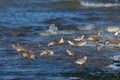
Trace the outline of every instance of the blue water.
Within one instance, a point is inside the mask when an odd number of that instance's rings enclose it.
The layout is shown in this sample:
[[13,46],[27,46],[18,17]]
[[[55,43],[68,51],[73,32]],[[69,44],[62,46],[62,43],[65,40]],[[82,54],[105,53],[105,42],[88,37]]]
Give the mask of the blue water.
[[[89,75],[93,72],[93,73],[97,72],[93,70],[98,70],[99,74],[99,68],[101,71],[101,67],[105,66],[107,65],[103,65],[99,67],[100,63],[99,62],[97,66],[94,64],[96,60],[95,56],[100,57],[98,56],[113,54],[117,54],[120,52],[118,51],[102,51],[97,53],[105,53],[103,54],[96,54],[96,49],[95,51],[94,46],[89,48],[88,46],[79,50],[79,48],[75,47],[73,48],[67,45],[63,46],[65,47],[57,46],[52,47],[56,52],[56,54],[52,57],[48,57],[50,56],[40,58],[38,53],[37,55],[36,53],[37,59],[33,60],[27,60],[25,59],[13,49],[10,45],[12,44],[19,43],[24,45],[31,50],[38,50],[42,49],[36,48],[36,46],[37,42],[41,41],[45,43],[45,45],[46,45],[48,41],[53,40],[57,40],[61,38],[61,35],[65,37],[66,39],[70,39],[76,36],[83,34],[85,34],[86,37],[93,32],[95,32],[99,31],[111,38],[111,33],[104,32],[104,28],[111,26],[115,26],[119,28],[120,26],[120,0],[0,0],[0,80],[34,80],[74,80],[78,79],[87,80],[95,80],[96,76],[98,77],[97,78],[104,79],[105,75],[101,75],[102,73],[98,76],[97,75],[93,76]],[[85,68],[80,68],[80,66],[75,64],[74,61],[75,60],[79,57],[84,56],[84,55],[88,55],[91,59],[87,63]],[[44,35],[49,34],[44,32],[45,31],[49,30],[49,25],[54,23],[57,28],[57,30],[56,35],[52,36],[43,36],[39,33],[43,32]],[[69,48],[75,51],[77,55],[77,56],[73,57],[69,57],[65,52],[65,51],[63,51]],[[49,47],[43,46],[45,47],[42,48],[46,49]],[[17,37],[14,35],[17,34]],[[117,80],[118,76],[116,79]]]
[[[120,10],[119,6],[120,4],[118,1],[118,6],[114,6],[104,7],[106,6],[100,7],[95,7],[94,0],[93,2],[94,6],[92,7],[82,6],[80,1],[76,0],[70,0],[72,1],[66,0],[67,1],[55,0],[42,0],[44,1],[38,0],[23,0],[19,1],[15,0],[8,1],[10,0],[1,0],[0,3],[0,24],[1,26],[14,27],[22,27],[20,26],[29,27],[30,26],[34,27],[39,26],[37,27],[47,26],[51,23],[58,23],[63,25],[64,24],[68,24],[66,25],[73,24],[90,24],[98,26],[106,26],[115,25],[119,26],[119,19],[115,19],[120,15]],[[50,23],[46,23],[48,19],[49,20],[56,19],[58,18],[61,18],[62,20],[57,22],[51,21]],[[110,0],[113,2],[110,4],[114,4],[113,1],[114,0]],[[103,5],[108,4],[106,3],[104,4],[102,0]],[[88,1],[86,0],[85,0],[86,2]],[[90,0],[91,2],[93,1],[91,0]],[[109,1],[108,2],[109,4]]]

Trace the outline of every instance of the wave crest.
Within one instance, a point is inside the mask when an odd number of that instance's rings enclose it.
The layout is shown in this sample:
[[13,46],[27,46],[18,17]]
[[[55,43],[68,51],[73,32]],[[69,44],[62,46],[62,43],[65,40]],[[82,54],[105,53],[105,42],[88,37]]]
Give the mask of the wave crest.
[[80,1],[80,3],[82,6],[89,7],[120,7],[120,3],[99,3],[101,2],[97,3],[94,3],[90,2]]
[[58,30],[57,26],[56,28],[54,24],[50,24],[49,27],[49,29],[41,32],[40,33],[41,36],[47,36],[54,35],[58,34]]
[[[48,36],[59,35],[63,34],[62,35],[66,34],[70,34],[81,33],[83,30],[83,32],[87,32],[91,31],[95,29],[95,26],[91,24],[89,24],[83,25],[83,24],[76,26],[75,25],[73,29],[73,26],[71,31],[71,28],[68,28],[63,30],[59,30],[58,27],[55,26],[55,24],[50,24],[49,27],[49,29],[41,32],[39,34],[42,36]],[[76,29],[77,27],[77,31]],[[76,27],[76,28],[75,29],[75,27]]]
[[74,30],[68,30],[70,29],[66,30],[58,30],[58,28],[54,25],[56,24],[50,24],[49,27],[49,29],[41,32],[39,34],[42,36],[51,36],[56,35],[67,34],[71,34],[78,33],[78,31]]
[[110,32],[115,32],[119,30],[120,32],[120,27],[118,26],[110,26],[106,28],[105,27],[105,31]]

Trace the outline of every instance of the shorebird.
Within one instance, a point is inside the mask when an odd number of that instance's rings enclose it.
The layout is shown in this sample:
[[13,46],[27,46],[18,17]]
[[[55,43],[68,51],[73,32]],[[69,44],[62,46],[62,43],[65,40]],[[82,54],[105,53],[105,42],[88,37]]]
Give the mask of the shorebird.
[[49,41],[48,46],[49,47],[54,45],[56,43],[53,41]]
[[96,49],[98,52],[101,48],[101,47],[98,43],[98,45],[96,45]]
[[22,55],[24,58],[28,58],[28,50],[24,50],[23,52],[22,50]]
[[29,59],[35,59],[35,51],[28,51],[29,55]]
[[119,43],[114,46],[115,47],[120,48],[120,43]]
[[47,51],[49,55],[53,55],[54,53],[54,51],[52,50],[47,50]]
[[66,52],[67,52],[69,56],[73,56],[75,53],[71,50],[66,50]]
[[64,38],[62,37],[58,43],[60,45],[64,43]]
[[77,41],[76,46],[83,46],[88,42],[86,41],[82,42],[78,42]]
[[110,43],[109,40],[105,40],[104,45],[108,45]]
[[115,31],[114,36],[116,36],[120,33],[118,32],[116,32]]
[[107,48],[107,45],[110,43],[109,40],[105,40],[104,45],[103,49],[104,48]]
[[18,52],[23,51],[25,50],[24,46],[23,46],[19,44],[13,44],[12,47],[16,49]]
[[118,30],[112,35],[117,36],[119,34],[120,30]]
[[77,60],[74,62],[80,65],[82,65],[86,62],[87,58],[87,56],[84,56],[84,57]]
[[101,33],[99,31],[97,34],[93,34],[88,37],[88,40],[97,41],[98,41],[101,35]]
[[105,40],[104,44],[105,46],[109,44],[110,43],[109,40]]
[[40,56],[47,55],[45,54],[53,55],[54,53],[54,51],[52,50],[41,50],[40,52]]
[[69,45],[74,46],[75,46],[75,43],[69,40],[68,41]]
[[83,40],[84,36],[84,35],[77,37],[73,40],[78,41],[79,41]]
[[42,55],[48,54],[47,51],[48,50],[41,50],[40,52],[40,56],[44,56]]

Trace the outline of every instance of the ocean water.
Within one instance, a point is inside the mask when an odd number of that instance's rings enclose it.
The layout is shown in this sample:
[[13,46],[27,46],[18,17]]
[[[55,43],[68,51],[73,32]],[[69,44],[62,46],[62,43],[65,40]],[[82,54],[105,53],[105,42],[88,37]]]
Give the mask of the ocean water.
[[[58,40],[63,36],[67,39],[69,39],[83,34],[87,37],[88,35],[92,33],[100,32],[102,33],[102,37],[113,38],[112,33],[108,33],[111,32],[115,32],[115,31],[120,29],[120,0],[0,0],[0,79],[3,80],[37,80],[74,80],[78,79],[85,80],[97,80],[94,78],[105,79],[109,79],[109,77],[104,77],[112,74],[109,74],[101,72],[101,74],[96,75],[92,75],[92,73],[99,72],[103,66],[99,67],[94,66],[94,64],[88,62],[90,62],[97,63],[93,60],[96,55],[97,57],[111,54],[120,55],[119,51],[102,51],[100,52],[104,54],[95,54],[97,53],[94,48],[95,47],[91,47],[85,46],[84,50],[76,51],[80,48],[73,48],[65,44],[64,48],[63,48],[59,46],[51,47],[59,54],[56,54],[52,57],[46,57],[41,58],[37,56],[37,59],[33,60],[27,60],[25,59],[12,48],[11,45],[14,44],[19,43],[25,45],[28,49],[33,50],[40,50],[40,48],[36,48],[36,46],[37,42],[41,41],[45,43],[45,45],[46,45],[48,41],[53,40]],[[70,57],[66,55],[64,50],[69,48],[77,52],[75,53],[81,57],[85,55],[89,55],[92,59],[86,63],[87,67],[83,68],[81,68],[73,62],[79,57],[76,57]],[[45,46],[44,49],[48,49],[49,48]],[[115,79],[118,80],[118,79],[119,74]],[[110,31],[111,29],[112,27],[112,31]],[[91,53],[95,53],[91,55]],[[114,75],[113,78],[115,77]]]

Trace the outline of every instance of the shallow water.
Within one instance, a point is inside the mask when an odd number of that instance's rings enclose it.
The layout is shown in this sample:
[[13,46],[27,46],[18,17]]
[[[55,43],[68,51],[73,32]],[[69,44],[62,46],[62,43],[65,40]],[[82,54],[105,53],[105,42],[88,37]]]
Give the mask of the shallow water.
[[[73,47],[69,46],[66,41],[65,46],[60,46],[56,45],[52,47],[55,52],[54,56],[49,56],[39,57],[39,53],[37,51],[36,55],[36,59],[34,60],[25,59],[12,48],[11,44],[15,44],[18,43],[22,44],[27,48],[30,50],[34,50],[38,51],[42,49],[40,48],[39,49],[36,45],[38,41],[44,42],[44,46],[42,48],[45,49],[50,49],[47,46],[48,41],[53,40],[57,40],[57,41],[62,37],[60,36],[64,36],[66,40],[84,34],[86,39],[91,33],[101,32],[103,38],[114,38],[113,33],[109,33],[108,28],[115,27],[115,30],[116,29],[120,28],[120,1],[118,0],[112,0],[108,1],[102,0],[85,0],[85,4],[84,5],[81,1],[83,0],[19,0],[0,0],[0,79],[3,80],[11,80],[15,79],[19,80],[23,79],[36,80],[74,80],[78,79],[85,80],[96,80],[96,78],[99,80],[103,79],[110,80],[119,80],[119,70],[118,68],[117,72],[112,69],[107,68],[112,64],[113,64],[113,59],[110,59],[105,56],[114,55],[120,55],[120,54],[119,50],[105,50],[97,51],[95,48],[95,44],[87,44],[86,46],[82,47]],[[80,65],[75,64],[75,60],[84,56],[87,55],[88,57],[88,61],[86,62],[84,67],[78,66]],[[72,49],[77,54],[73,57],[68,56],[65,51],[67,49]],[[54,30],[56,27],[56,30],[54,31],[49,29],[49,24],[55,24]],[[94,5],[98,2],[99,1],[99,2],[98,6]],[[117,36],[120,37],[120,34]]]

